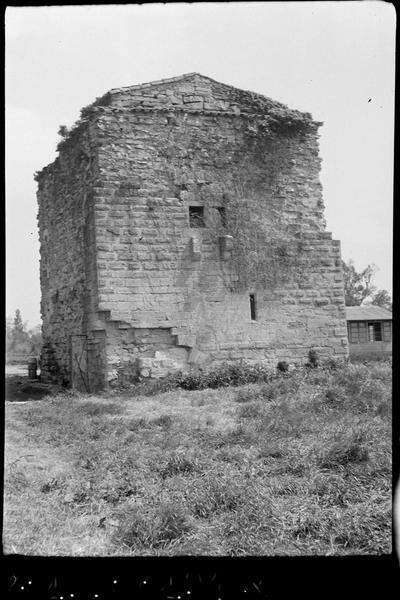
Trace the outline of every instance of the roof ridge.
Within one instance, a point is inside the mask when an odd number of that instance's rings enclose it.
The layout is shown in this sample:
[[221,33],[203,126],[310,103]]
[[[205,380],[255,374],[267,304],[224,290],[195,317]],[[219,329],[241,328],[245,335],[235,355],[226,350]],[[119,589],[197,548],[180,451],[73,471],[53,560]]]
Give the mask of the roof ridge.
[[255,98],[271,103],[277,107],[287,110],[291,110],[297,112],[304,112],[294,109],[290,109],[288,105],[258,92],[254,92],[251,90],[246,90],[227,83],[223,83],[207,75],[203,75],[197,71],[193,71],[193,72],[157,80],[143,83],[138,83],[134,85],[129,85],[110,89],[104,96],[122,93],[128,90],[138,90],[142,89],[145,90],[166,83],[173,83],[178,81],[182,81],[189,78],[197,76],[217,84],[225,88],[232,90],[236,90],[244,94],[248,94]]
[[129,89],[134,89],[145,88],[165,83],[169,83],[177,81],[197,75],[202,77],[206,77],[196,72],[190,72],[192,73],[181,74],[183,75],[165,78],[148,82],[126,86],[124,86],[117,88],[112,88],[108,93],[114,93]]
[[287,105],[279,101],[273,99],[263,94],[224,83],[198,72],[191,72],[181,75],[148,82],[115,88],[112,88],[108,93],[112,94],[117,93],[131,89],[144,89],[166,83],[171,83],[184,80],[185,79],[196,76],[206,79],[223,87],[240,91],[241,92],[262,98],[288,109]]

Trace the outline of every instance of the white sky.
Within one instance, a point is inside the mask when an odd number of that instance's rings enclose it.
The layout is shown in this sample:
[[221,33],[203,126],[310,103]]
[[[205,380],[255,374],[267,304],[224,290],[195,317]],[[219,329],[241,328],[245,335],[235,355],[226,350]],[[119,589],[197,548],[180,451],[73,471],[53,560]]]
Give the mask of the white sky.
[[325,124],[320,129],[321,172],[328,229],[342,244],[342,255],[345,260],[353,257],[358,270],[374,262],[379,268],[374,283],[379,287],[392,291],[392,198],[394,121],[395,10],[389,2],[277,2],[241,3],[222,3],[24,7],[7,7],[6,16],[6,258],[7,271],[6,312],[10,317],[18,307],[30,327],[40,322],[39,250],[36,220],[37,209],[34,173],[56,158],[57,132],[61,124],[70,126],[79,118],[79,110],[110,89],[196,72],[233,86],[263,94],[296,109],[309,112]]

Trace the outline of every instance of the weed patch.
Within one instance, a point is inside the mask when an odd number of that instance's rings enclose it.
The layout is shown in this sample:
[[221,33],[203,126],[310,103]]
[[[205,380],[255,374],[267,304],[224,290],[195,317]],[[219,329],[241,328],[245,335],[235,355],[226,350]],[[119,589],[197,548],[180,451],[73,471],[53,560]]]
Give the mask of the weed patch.
[[115,543],[124,545],[131,549],[146,550],[160,547],[164,547],[170,543],[183,537],[191,530],[192,526],[189,521],[187,512],[182,508],[171,503],[161,505],[156,508],[146,510],[142,506],[138,507],[128,507],[125,511],[121,519],[117,530],[114,535],[114,539]]
[[247,495],[244,488],[226,479],[214,477],[210,477],[202,481],[202,486],[197,489],[194,497],[191,503],[195,515],[202,518],[207,518],[215,513],[232,511],[236,509],[246,501]]
[[169,429],[172,427],[173,423],[173,419],[170,415],[166,414],[163,414],[158,417],[154,418],[149,421],[149,424],[153,426],[158,426],[164,429]]
[[235,401],[239,403],[253,402],[256,397],[254,390],[253,390],[246,388],[240,388],[242,389],[238,390],[235,396]]
[[375,410],[375,415],[376,415],[382,418],[385,418],[389,416],[391,412],[390,406],[388,402],[380,402],[377,406]]
[[258,417],[263,414],[263,406],[257,403],[253,403],[240,407],[240,408],[237,413],[238,418],[241,419],[255,418]]
[[267,442],[262,444],[262,445],[258,452],[258,458],[263,459],[281,459],[287,455],[287,451],[279,444],[272,442]]
[[[334,536],[334,540],[335,544],[351,551],[357,550],[359,554],[366,553],[389,553],[391,544],[389,540],[391,527],[391,520],[392,514],[390,502],[384,502],[377,505],[373,510],[371,506],[364,506],[362,507],[355,505],[344,511],[343,517],[340,521],[336,523],[337,530]],[[382,536],[385,532],[388,540],[385,544]]]
[[241,423],[238,425],[220,436],[219,441],[219,445],[237,445],[239,444],[245,446],[251,445],[254,441],[254,434],[245,426]]
[[306,429],[304,426],[305,416],[303,412],[296,407],[289,404],[286,400],[282,400],[274,405],[272,411],[261,416],[258,421],[257,426],[258,430],[267,432],[276,436],[286,436],[284,435],[297,436]]
[[132,418],[126,421],[126,427],[129,431],[134,432],[138,431],[149,426],[149,424],[147,420],[143,418]]
[[163,479],[177,475],[189,475],[201,471],[197,460],[189,457],[182,453],[173,453],[167,460],[165,464],[157,468],[158,472]]
[[369,455],[368,448],[363,444],[364,434],[361,432],[354,432],[349,434],[344,432],[339,432],[334,438],[328,446],[320,452],[317,458],[317,463],[320,468],[333,469],[345,466],[350,463],[365,462],[369,460]]
[[24,490],[29,486],[29,481],[24,470],[16,468],[10,468],[7,478],[8,484],[13,492],[19,493]]
[[54,477],[44,483],[40,486],[40,491],[45,494],[50,493],[56,490],[59,490],[63,488],[64,482],[60,482],[58,479]]

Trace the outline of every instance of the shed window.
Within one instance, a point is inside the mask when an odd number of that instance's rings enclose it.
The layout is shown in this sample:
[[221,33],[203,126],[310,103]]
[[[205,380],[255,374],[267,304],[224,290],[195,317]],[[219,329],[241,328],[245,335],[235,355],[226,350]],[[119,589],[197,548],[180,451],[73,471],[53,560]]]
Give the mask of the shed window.
[[351,343],[358,343],[359,341],[358,327],[358,323],[356,322],[350,322],[349,327],[349,339]]
[[189,224],[190,228],[201,228],[205,227],[204,216],[204,207],[200,206],[189,206]]
[[250,294],[249,297],[250,304],[250,308],[251,320],[254,321],[256,320],[256,303],[255,296],[254,294]]
[[371,323],[368,323],[369,342],[373,342],[378,341],[382,341],[382,337],[381,324],[380,322],[375,322]]
[[383,340],[386,342],[391,342],[392,340],[392,325],[390,321],[385,321],[382,323],[383,327]]
[[349,339],[350,343],[367,343],[368,339],[368,333],[367,326],[366,322],[351,322],[348,324],[349,334]]
[[361,321],[357,322],[348,322],[348,334],[350,343],[362,343],[386,341],[391,342],[391,324],[389,321],[384,323],[375,321],[376,322],[366,322]]

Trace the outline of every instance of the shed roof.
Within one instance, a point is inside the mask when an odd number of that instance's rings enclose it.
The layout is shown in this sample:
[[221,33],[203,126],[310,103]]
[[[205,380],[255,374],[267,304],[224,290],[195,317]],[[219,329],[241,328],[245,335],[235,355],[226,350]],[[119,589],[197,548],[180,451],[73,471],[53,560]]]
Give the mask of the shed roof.
[[351,321],[376,320],[392,320],[392,313],[388,310],[384,308],[377,306],[368,305],[366,306],[358,306],[346,307],[346,320]]

